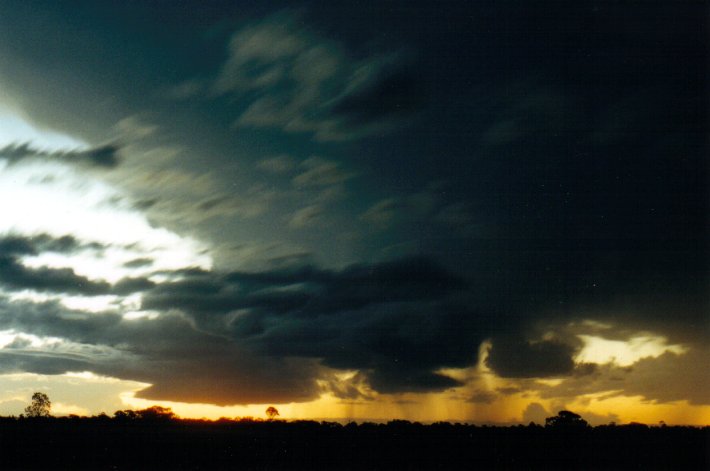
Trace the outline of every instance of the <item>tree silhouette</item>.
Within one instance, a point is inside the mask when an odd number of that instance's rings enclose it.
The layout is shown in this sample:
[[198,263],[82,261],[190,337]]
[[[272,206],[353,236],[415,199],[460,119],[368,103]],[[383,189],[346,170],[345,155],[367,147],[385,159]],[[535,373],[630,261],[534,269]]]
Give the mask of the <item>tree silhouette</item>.
[[275,419],[275,417],[280,415],[278,411],[275,407],[271,406],[270,406],[265,411],[268,418],[271,420]]
[[176,418],[175,413],[171,409],[156,405],[148,408],[137,411],[135,412],[140,419],[150,421],[169,421]]
[[39,392],[35,392],[31,399],[32,401],[30,405],[25,408],[25,414],[29,417],[50,417],[51,402],[46,394]]
[[585,429],[590,425],[579,415],[570,411],[563,410],[558,412],[557,416],[545,418],[545,427],[571,429]]

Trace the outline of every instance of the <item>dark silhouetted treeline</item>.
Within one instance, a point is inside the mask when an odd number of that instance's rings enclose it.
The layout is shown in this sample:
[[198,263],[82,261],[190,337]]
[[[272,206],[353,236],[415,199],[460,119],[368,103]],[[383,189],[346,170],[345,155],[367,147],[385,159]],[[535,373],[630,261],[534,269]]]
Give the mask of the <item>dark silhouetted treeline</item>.
[[425,425],[403,421],[341,425],[333,422],[227,419],[217,421],[177,419],[169,409],[152,408],[142,411],[119,411],[113,416],[76,417],[0,418],[0,469],[186,470],[233,469],[279,470],[284,469],[437,470],[463,469],[472,470],[505,469],[572,469],[594,470],[637,469],[698,470],[709,469],[710,427],[648,426],[640,424],[591,427],[552,420],[545,427],[537,425],[501,427],[443,423]]

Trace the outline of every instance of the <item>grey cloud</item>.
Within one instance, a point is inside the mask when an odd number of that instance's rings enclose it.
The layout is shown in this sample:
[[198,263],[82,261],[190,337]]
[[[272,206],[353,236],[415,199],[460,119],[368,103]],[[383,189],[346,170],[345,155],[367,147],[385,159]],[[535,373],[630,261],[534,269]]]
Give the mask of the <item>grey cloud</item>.
[[642,358],[628,367],[621,367],[614,364],[598,365],[591,374],[570,376],[557,386],[536,386],[542,398],[570,398],[585,394],[596,394],[606,392],[611,396],[623,395],[630,396],[642,396],[647,400],[662,403],[669,403],[685,400],[694,405],[710,405],[710,399],[706,393],[710,387],[710,373],[706,366],[710,360],[710,350],[705,346],[693,346],[684,354],[667,352],[657,357]]
[[350,123],[365,123],[385,119],[389,117],[408,116],[420,110],[424,105],[424,90],[415,78],[415,72],[402,69],[400,70],[386,71],[378,70],[370,80],[354,89],[337,102],[332,111],[336,114],[344,117]]
[[475,317],[464,308],[445,304],[446,295],[465,287],[462,280],[425,259],[409,259],[367,266],[353,266],[341,271],[327,271],[305,266],[299,269],[253,273],[234,272],[224,275],[197,273],[193,277],[157,286],[145,294],[143,307],[147,309],[179,309],[193,319],[197,327],[205,331],[239,340],[240,345],[248,345],[251,350],[277,358],[292,357],[319,359],[327,367],[362,370],[374,388],[386,392],[440,389],[459,385],[457,381],[433,372],[443,365],[463,366],[475,361],[475,353],[480,340]]
[[40,234],[29,236],[8,234],[0,238],[0,254],[11,255],[36,255],[41,252],[74,253],[87,249],[98,250],[103,250],[105,247],[97,243],[87,243],[81,242],[71,235],[67,235],[59,237],[54,237],[47,234]]
[[395,218],[403,207],[400,201],[394,198],[387,198],[374,204],[359,216],[364,221],[382,227],[388,226]]
[[118,121],[114,127],[120,134],[130,139],[135,140],[144,139],[156,133],[159,128],[158,126],[149,122],[143,117],[140,115],[132,115]]
[[137,268],[146,267],[152,265],[153,261],[153,259],[149,258],[137,258],[132,260],[131,260],[124,263],[123,266],[127,268]]
[[[0,297],[0,327],[41,336],[64,338],[57,346],[36,350],[0,350],[3,372],[24,371],[47,374],[59,374],[67,371],[88,370],[99,374],[151,383],[153,386],[139,393],[139,397],[151,399],[214,403],[222,405],[273,402],[301,401],[315,398],[320,390],[314,380],[318,375],[318,367],[314,361],[305,360],[258,357],[223,338],[195,330],[190,322],[180,315],[164,314],[157,319],[128,321],[115,314],[90,315],[70,311],[52,302],[44,303],[12,302]],[[67,342],[81,347],[76,347],[66,348]],[[195,384],[202,384],[202,388],[195,388]]]
[[491,404],[496,400],[498,396],[494,393],[489,391],[481,390],[476,390],[467,400],[467,402],[479,404]]
[[82,242],[71,236],[64,236],[56,238],[46,234],[32,236],[9,235],[0,238],[0,285],[8,288],[20,290],[29,289],[43,292],[62,293],[86,295],[119,294],[123,295],[145,290],[151,288],[154,284],[145,278],[130,278],[122,279],[113,286],[105,281],[93,280],[77,274],[69,268],[29,267],[21,263],[20,256],[36,255],[46,252],[75,253],[86,249],[103,250],[105,246],[92,242]]
[[17,336],[11,343],[10,343],[4,346],[5,349],[23,349],[30,346],[32,342],[31,341],[30,339]]
[[70,371],[85,371],[91,367],[91,362],[83,358],[77,358],[69,356],[40,352],[25,351],[14,349],[0,349],[0,372],[5,374],[9,373],[28,372],[51,375],[60,374]]
[[407,368],[407,366],[396,364],[378,364],[376,368],[370,373],[369,379],[373,388],[384,393],[419,392],[439,391],[462,386],[462,382],[442,374],[422,371],[422,368]]
[[476,212],[474,205],[467,202],[457,202],[443,207],[434,215],[433,220],[457,231],[465,236],[470,236],[475,234],[480,226],[480,224],[476,224],[476,220],[475,216]]
[[155,283],[146,278],[123,278],[114,284],[111,288],[111,294],[126,295],[148,290],[154,287]]
[[[27,306],[8,323],[20,331],[109,346],[146,360],[131,368],[97,362],[89,369],[128,379],[134,379],[155,384],[145,397],[223,403],[259,402],[258,397],[285,400],[305,400],[317,394],[316,379],[322,377],[321,367],[358,370],[370,387],[379,392],[431,391],[460,386],[458,380],[436,373],[441,367],[465,367],[475,365],[478,347],[485,338],[493,338],[487,364],[500,375],[511,378],[562,377],[570,391],[599,390],[605,383],[594,380],[605,370],[573,363],[578,344],[572,334],[555,341],[532,342],[526,337],[531,323],[546,320],[553,326],[584,318],[557,317],[554,313],[543,319],[528,304],[542,286],[549,286],[546,271],[523,271],[521,281],[527,288],[505,300],[506,313],[497,294],[490,303],[485,297],[500,281],[480,276],[469,283],[429,260],[416,258],[329,270],[297,264],[261,272],[221,272],[192,269],[170,273],[183,279],[156,285],[145,279],[127,279],[113,285],[90,286],[94,293],[144,292],[143,308],[164,313],[154,322],[138,320],[131,324],[114,315],[85,316],[56,309],[54,313],[40,315]],[[34,249],[30,242],[16,239],[5,242],[5,262]],[[66,271],[42,276],[63,290],[74,274]],[[214,381],[220,378],[212,389],[191,393],[195,381]],[[682,385],[666,397],[697,398]],[[264,361],[270,364],[274,373],[259,370]],[[629,392],[641,383],[641,374],[638,381],[627,383]],[[581,277],[568,277],[569,282],[584,283]],[[633,329],[633,316],[622,319]],[[204,371],[201,362],[215,366]],[[44,246],[58,245],[47,238]],[[548,394],[565,394],[560,388]]]
[[270,257],[267,261],[270,268],[277,269],[287,269],[290,267],[296,267],[314,263],[313,262],[314,253],[307,251],[297,252],[278,256]]
[[158,204],[159,200],[158,198],[150,198],[146,199],[142,199],[134,203],[134,207],[140,210],[144,211],[149,209],[153,207],[157,204]]
[[433,181],[424,186],[421,190],[398,196],[386,198],[376,202],[360,215],[360,219],[382,229],[402,222],[416,222],[420,224],[433,220],[439,223],[438,216],[433,214],[442,206],[442,194],[445,189],[445,183],[438,181]]
[[[134,358],[138,361],[117,361],[115,355],[89,355],[69,360],[86,362],[85,370],[154,384],[140,395],[151,399],[194,401],[222,404],[302,401],[316,397],[321,391],[316,382],[334,369],[359,370],[357,382],[329,387],[344,397],[367,397],[368,389],[384,393],[437,391],[462,385],[459,381],[436,372],[443,367],[469,367],[475,365],[479,346],[484,339],[493,337],[487,365],[500,375],[508,378],[565,377],[558,388],[542,387],[531,380],[519,379],[525,390],[538,390],[545,398],[608,390],[613,382],[606,368],[573,364],[577,345],[571,339],[530,341],[524,336],[531,316],[503,315],[465,292],[486,287],[473,285],[426,259],[416,258],[366,265],[354,265],[341,270],[325,270],[310,266],[294,266],[259,272],[220,272],[192,269],[171,273],[181,279],[155,285],[144,280],[124,280],[110,289],[144,292],[142,308],[163,313],[156,319],[123,320],[119,314],[94,315],[69,311],[54,303],[0,303],[0,327],[110,349],[122,358]],[[639,362],[631,371],[614,370],[614,374],[633,379],[622,383],[628,392],[648,389],[647,398],[701,400],[682,382],[676,387],[650,388],[652,362]],[[687,368],[688,363],[674,363],[677,357],[661,357],[669,381],[679,381],[673,374],[684,371],[698,377],[693,387],[704,389],[707,374]],[[57,372],[70,366],[65,352],[44,352],[55,359],[47,368]],[[25,352],[17,352],[12,361],[19,367],[39,369]],[[493,397],[474,393],[470,400],[489,401]],[[703,362],[690,355],[682,360]],[[519,391],[512,389],[498,392],[505,395]],[[210,386],[194,389],[196,382]]]
[[107,144],[85,150],[79,150],[60,152],[49,152],[34,148],[26,144],[13,144],[0,149],[0,159],[5,159],[11,163],[15,163],[29,159],[40,159],[53,160],[84,165],[91,167],[110,169],[117,167],[120,161],[119,153],[121,148],[115,144]]
[[289,132],[313,133],[318,140],[342,140],[384,131],[422,107],[422,89],[418,86],[416,75],[400,66],[401,58],[395,54],[358,59],[350,56],[340,44],[323,38],[305,27],[297,14],[285,11],[243,28],[232,36],[229,46],[229,56],[214,84],[214,92],[218,94],[232,93],[249,104],[237,121],[237,126],[274,127]]
[[260,193],[260,199],[252,198],[248,196],[243,197],[231,194],[223,194],[205,199],[197,204],[194,218],[198,219],[218,216],[233,215],[237,215],[244,218],[249,218],[257,216],[263,213],[266,209],[268,205],[268,196],[267,192],[261,192],[257,191],[256,193]]
[[318,205],[311,205],[296,211],[291,218],[289,222],[289,226],[295,228],[302,228],[315,225],[318,222],[324,211],[322,207]]
[[482,133],[482,143],[486,145],[495,146],[510,144],[531,136],[544,135],[559,133],[561,128],[571,130],[579,125],[580,116],[570,97],[548,88],[540,84],[536,77],[527,81],[517,80],[506,83],[504,88],[500,92],[496,91],[487,98],[493,101],[493,116],[491,120],[492,124]]
[[486,361],[488,366],[502,377],[535,377],[564,376],[569,374],[573,371],[575,364],[573,357],[576,352],[574,347],[557,341],[551,341],[545,340],[537,342],[532,342],[524,339],[511,337],[499,337],[494,339]]
[[[497,278],[477,277],[470,285],[427,259],[404,259],[391,262],[354,266],[338,271],[323,270],[310,266],[252,273],[242,272],[220,273],[197,271],[182,280],[157,286],[146,292],[143,308],[161,310],[180,310],[190,317],[201,330],[237,340],[251,350],[275,357],[297,357],[318,359],[327,367],[359,370],[367,377],[372,387],[382,392],[415,391],[453,387],[458,384],[454,379],[434,373],[441,367],[463,367],[475,364],[477,348],[485,338],[492,338],[492,346],[487,359],[488,366],[501,376],[510,378],[559,377],[590,377],[597,373],[593,365],[576,364],[574,358],[581,344],[574,334],[559,332],[558,340],[531,340],[531,323],[547,322],[547,326],[563,325],[583,317],[560,317],[553,313],[541,316],[529,307],[532,299],[548,282],[539,271],[522,272],[523,277],[515,282],[526,287],[518,292],[511,289],[503,301],[496,292]],[[623,319],[633,328],[633,317]]]
[[301,167],[306,168],[303,172],[293,178],[293,185],[300,188],[317,187],[323,187],[335,185],[342,183],[356,175],[354,173],[343,170],[338,163],[318,157],[310,157],[301,163]]
[[33,289],[39,291],[46,291],[64,293],[92,295],[105,294],[110,291],[110,286],[107,282],[95,281],[76,274],[72,269],[47,268],[43,267],[35,268],[30,268],[23,265],[14,258],[6,256],[0,256],[0,284],[9,287],[19,289]]
[[268,20],[245,28],[234,34],[229,45],[230,55],[215,83],[215,89],[219,92],[224,93],[234,90],[257,88],[274,84],[281,79],[284,72],[277,61],[281,59],[292,59],[300,54],[306,46],[308,41],[303,37],[304,32],[299,30],[294,18],[290,13],[284,12]]
[[296,163],[294,159],[287,155],[279,155],[277,156],[263,159],[257,162],[257,168],[264,171],[275,174],[287,173],[296,167]]
[[165,98],[173,100],[187,100],[200,95],[206,89],[206,84],[199,80],[187,80],[164,90],[162,94]]

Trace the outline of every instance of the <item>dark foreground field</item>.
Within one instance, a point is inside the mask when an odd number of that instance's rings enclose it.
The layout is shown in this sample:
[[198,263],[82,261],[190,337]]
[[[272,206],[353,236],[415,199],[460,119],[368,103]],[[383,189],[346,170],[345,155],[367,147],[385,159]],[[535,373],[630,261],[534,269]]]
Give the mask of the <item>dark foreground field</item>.
[[615,426],[575,429],[533,426],[505,427],[485,427],[443,423],[428,425],[397,421],[386,424],[341,425],[336,423],[227,421],[213,422],[172,420],[167,421],[121,420],[97,418],[34,419],[0,419],[0,469],[110,469],[114,470],[163,469],[175,470],[240,469],[274,470],[287,469],[360,469],[364,470],[421,469],[588,469],[599,470],[622,469],[663,469],[672,470],[709,469],[710,428],[675,427]]

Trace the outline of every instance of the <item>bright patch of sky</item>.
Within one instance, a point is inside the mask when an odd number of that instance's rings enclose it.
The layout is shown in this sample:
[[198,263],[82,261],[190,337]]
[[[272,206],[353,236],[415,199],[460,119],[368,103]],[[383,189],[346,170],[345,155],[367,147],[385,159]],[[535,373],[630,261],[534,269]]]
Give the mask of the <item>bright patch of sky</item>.
[[[3,216],[0,220],[0,234],[34,235],[44,233],[59,237],[70,234],[84,242],[96,242],[106,247],[101,251],[89,249],[70,254],[46,253],[22,259],[25,265],[33,267],[72,268],[79,275],[114,282],[126,276],[139,276],[153,270],[171,270],[193,266],[210,268],[211,258],[201,253],[204,249],[199,243],[164,229],[152,227],[146,217],[126,203],[120,193],[103,182],[80,175],[73,168],[57,163],[44,162],[10,165],[5,165],[0,172],[0,206]],[[126,268],[125,264],[138,258],[151,258],[150,266]]]
[[[31,396],[34,392],[40,390],[48,394],[52,402],[52,413],[56,415],[97,413],[102,410],[111,415],[115,410],[127,408],[127,404],[120,399],[122,394],[130,394],[145,388],[150,384],[101,376],[86,372],[70,372],[60,375],[43,375],[24,373],[0,375],[0,415],[21,414],[25,406],[29,404]],[[85,408],[86,403],[93,405],[90,411]]]
[[[199,242],[151,225],[147,218],[130,204],[131,199],[92,174],[64,163],[47,160],[31,160],[12,164],[0,159],[0,236],[14,235],[28,237],[40,234],[48,234],[57,238],[70,235],[86,247],[70,253],[43,252],[37,255],[21,257],[21,263],[28,267],[70,268],[78,275],[114,283],[123,278],[147,276],[156,271],[169,271],[189,267],[211,268],[212,262]],[[89,148],[86,143],[60,133],[38,129],[7,109],[0,107],[0,148],[11,144],[28,143],[31,147],[52,152]],[[91,312],[114,310],[136,313],[140,305],[140,295],[135,295],[130,299],[120,299],[115,296],[84,296],[48,295],[25,290],[9,294],[16,299],[26,299],[38,302],[57,300],[70,309]],[[146,263],[130,264],[137,259]]]
[[68,135],[50,130],[40,129],[34,126],[7,108],[0,105],[0,148],[13,144],[28,143],[32,143],[35,148],[46,151],[63,151],[75,149],[84,149],[88,147],[86,143]]
[[[144,275],[148,270],[171,270],[192,266],[207,268],[211,266],[210,258],[199,253],[204,250],[197,242],[180,236],[168,230],[152,227],[145,216],[130,206],[126,197],[102,181],[65,164],[50,161],[28,162],[12,165],[0,160],[0,235],[9,234],[31,235],[44,233],[59,237],[70,234],[83,241],[99,243],[108,247],[101,253],[86,251],[76,254],[43,254],[23,260],[27,266],[69,267],[82,276],[114,282],[123,277]],[[38,128],[0,104],[0,148],[10,144],[27,143],[33,148],[51,151],[63,151],[88,148],[85,142],[57,132]],[[126,268],[123,264],[140,257],[153,259],[152,266]]]
[[578,362],[604,364],[612,362],[620,366],[629,366],[641,359],[649,357],[656,358],[667,352],[682,354],[686,352],[687,348],[681,345],[669,345],[666,338],[662,336],[644,335],[633,337],[625,341],[611,340],[596,336],[584,335],[577,335],[584,342],[584,346],[575,359]]

